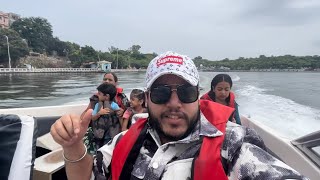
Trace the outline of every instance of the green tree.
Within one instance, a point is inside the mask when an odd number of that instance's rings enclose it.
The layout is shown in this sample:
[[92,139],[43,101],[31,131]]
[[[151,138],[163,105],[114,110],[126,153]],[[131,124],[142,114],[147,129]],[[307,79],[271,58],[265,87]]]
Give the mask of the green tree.
[[69,55],[80,51],[80,45],[79,45],[75,43],[69,42],[68,41],[64,43],[66,43],[66,48],[65,53],[66,51],[66,56],[67,56]]
[[133,45],[133,46],[129,48],[132,53],[135,54],[140,54],[139,49],[140,51],[141,47],[140,45]]
[[108,49],[111,54],[117,53],[117,49],[118,50],[120,49],[113,46],[112,46],[109,48]]
[[[128,59],[127,60],[126,56],[122,55],[118,55],[118,61],[117,59],[118,62],[118,69],[123,69],[128,68],[129,64]],[[116,65],[117,62],[116,62],[113,67],[116,68],[117,64]]]
[[7,36],[8,37],[9,45],[11,60],[11,65],[13,68],[17,64],[17,60],[21,57],[23,57],[27,55],[29,50],[28,51],[28,47],[24,39],[21,38],[18,33],[13,30],[9,29],[0,29],[0,64],[8,64],[8,55],[7,40],[5,36]]
[[81,57],[80,45],[79,45],[75,43],[70,42],[66,42],[66,47],[67,45],[65,52],[66,50],[66,54],[67,58],[71,61],[71,66],[74,67],[80,67],[83,60],[82,55]]
[[113,63],[115,62],[114,56],[108,52],[103,52],[101,53],[100,54],[100,58],[101,60],[105,60]]
[[87,46],[81,48],[82,57],[83,56],[85,57],[85,61],[98,61],[98,58],[97,53],[93,47],[89,46],[85,45]]
[[198,56],[193,59],[194,61],[201,60],[202,60],[202,57],[200,56]]
[[33,51],[41,53],[48,52],[48,46],[50,42],[51,42],[53,38],[52,31],[52,27],[50,23],[45,19],[40,17],[31,17],[29,18],[22,18],[16,21],[12,24],[11,28],[20,34],[21,37],[27,40],[29,46]]
[[60,41],[56,36],[54,39],[53,37],[47,47],[47,53],[48,51],[49,55],[52,55],[54,51],[56,52],[58,56],[67,56],[68,50],[68,46],[66,42]]

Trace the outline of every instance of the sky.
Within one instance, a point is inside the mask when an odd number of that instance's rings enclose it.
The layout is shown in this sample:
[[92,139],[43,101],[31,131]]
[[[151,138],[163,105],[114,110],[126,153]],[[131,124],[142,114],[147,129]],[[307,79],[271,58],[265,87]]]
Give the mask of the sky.
[[199,56],[211,60],[220,60],[225,58],[234,59],[241,57],[256,57],[260,55],[273,56],[285,55],[289,54],[298,56],[315,55],[320,55],[320,0],[314,0],[193,0],[75,0],[57,0],[53,1],[31,0],[3,0],[0,4],[0,11],[17,13],[23,17],[42,17],[47,19],[52,26],[53,34],[61,40],[74,42],[82,46],[91,46],[97,50],[106,51],[112,46],[122,49],[127,49],[133,45],[140,45],[142,54],[155,52],[159,54],[170,50],[193,57]]

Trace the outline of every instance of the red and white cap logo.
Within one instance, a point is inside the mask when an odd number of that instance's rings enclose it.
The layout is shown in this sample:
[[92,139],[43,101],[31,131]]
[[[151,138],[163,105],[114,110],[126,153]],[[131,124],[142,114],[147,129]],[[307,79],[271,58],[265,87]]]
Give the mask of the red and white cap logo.
[[182,55],[169,51],[154,58],[149,64],[146,74],[146,89],[150,88],[154,81],[160,77],[160,76],[168,74],[173,74],[178,76],[182,78],[192,85],[194,86],[198,85],[199,81],[199,75],[196,67],[194,63],[188,56]]
[[158,67],[165,64],[170,63],[174,63],[182,65],[183,61],[183,58],[180,56],[166,56],[157,60],[157,67]]

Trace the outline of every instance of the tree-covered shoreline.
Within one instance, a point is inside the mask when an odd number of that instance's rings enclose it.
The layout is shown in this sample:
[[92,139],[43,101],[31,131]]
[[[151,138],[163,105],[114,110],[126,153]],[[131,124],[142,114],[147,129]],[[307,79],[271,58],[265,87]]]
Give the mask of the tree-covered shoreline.
[[204,70],[217,70],[226,71],[230,70],[237,71],[283,71],[298,70],[302,70],[311,71],[320,69],[320,56],[316,55],[312,56],[294,56],[290,55],[278,56],[273,56],[269,57],[262,55],[258,57],[254,58],[247,58],[241,57],[237,59],[233,60],[226,59],[218,61],[211,61],[197,57],[193,59],[197,67]]
[[[27,18],[22,18],[14,22],[10,28],[11,29],[0,29],[0,64],[4,67],[8,67],[8,59],[6,37],[7,36],[9,40],[12,67],[18,67],[20,60],[27,56],[32,52],[35,54],[40,54],[44,56],[49,56],[64,60],[68,63],[62,63],[62,65],[70,67],[80,67],[87,63],[100,61],[101,60],[112,62],[112,68],[124,69],[131,68],[142,69],[146,68],[151,59],[158,55],[155,53],[140,53],[141,45],[133,45],[127,49],[120,49],[114,46],[108,47],[106,52],[96,50],[90,45],[81,46],[75,42],[63,41],[58,38],[53,36],[52,26],[46,19],[39,17],[31,17]],[[202,70],[231,71],[283,71],[293,69],[307,70],[311,71],[320,69],[320,56],[316,55],[312,56],[294,56],[290,55],[276,56],[272,56],[268,57],[264,55],[260,55],[259,57],[249,58],[240,57],[237,59],[231,60],[227,58],[222,60],[212,60],[204,59],[200,56],[196,57],[193,59],[197,67]],[[37,68],[37,63],[32,65]]]

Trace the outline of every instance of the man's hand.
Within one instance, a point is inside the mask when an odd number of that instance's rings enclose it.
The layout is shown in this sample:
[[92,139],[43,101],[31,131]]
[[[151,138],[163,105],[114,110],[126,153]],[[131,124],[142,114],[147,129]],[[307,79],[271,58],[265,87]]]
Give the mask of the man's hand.
[[83,138],[87,130],[89,124],[91,120],[92,109],[89,109],[84,115],[82,119],[77,115],[71,114],[65,115],[63,116],[54,123],[51,127],[51,128],[50,132],[54,140],[64,148],[66,147],[70,147],[80,142]]

